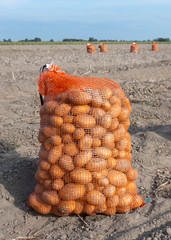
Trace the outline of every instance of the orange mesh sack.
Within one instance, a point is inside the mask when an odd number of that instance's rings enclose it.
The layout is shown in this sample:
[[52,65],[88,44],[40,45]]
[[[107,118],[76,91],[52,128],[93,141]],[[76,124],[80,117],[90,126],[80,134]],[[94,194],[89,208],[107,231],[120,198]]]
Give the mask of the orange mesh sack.
[[82,77],[71,76],[54,66],[50,66],[49,71],[42,73],[38,80],[40,94],[44,95],[44,103],[40,110],[40,127],[38,139],[41,144],[39,155],[38,169],[35,175],[37,183],[33,193],[29,196],[28,205],[38,213],[47,214],[53,214],[59,216],[64,216],[72,214],[82,214],[93,215],[100,213],[111,215],[117,213],[124,213],[141,206],[144,200],[137,193],[137,187],[135,181],[138,177],[138,173],[131,165],[131,144],[130,135],[127,131],[130,125],[129,117],[131,112],[131,105],[120,86],[112,80],[104,78]]
[[138,44],[134,43],[131,44],[130,52],[134,52],[135,53],[139,52],[139,48]]
[[87,52],[90,53],[96,53],[95,46],[93,44],[89,43],[87,45]]
[[152,51],[158,51],[158,44],[156,43],[152,43]]
[[106,44],[102,44],[102,42],[99,46],[100,50],[100,52],[108,52],[108,48]]

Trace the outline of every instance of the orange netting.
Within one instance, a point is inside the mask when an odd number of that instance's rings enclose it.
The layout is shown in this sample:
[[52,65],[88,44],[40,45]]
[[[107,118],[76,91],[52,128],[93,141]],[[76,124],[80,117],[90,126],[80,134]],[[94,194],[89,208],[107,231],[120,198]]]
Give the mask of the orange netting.
[[134,43],[131,44],[130,52],[134,52],[135,53],[139,52],[139,48],[138,44]]
[[156,43],[152,43],[152,51],[158,51],[158,44]]
[[100,52],[108,52],[108,48],[106,44],[102,44],[102,42],[99,46],[100,50]]
[[88,43],[86,47],[87,47],[87,52],[90,53],[96,53],[95,46],[93,44],[89,43]]
[[131,104],[119,85],[111,80],[86,77],[75,77],[60,71],[58,68],[52,67],[48,72],[42,73],[38,81],[40,94],[44,95],[44,104],[40,110],[40,127],[38,139],[41,144],[39,155],[38,169],[35,175],[37,183],[33,193],[29,196],[28,205],[38,213],[47,214],[54,214],[58,216],[65,216],[71,214],[83,214],[93,215],[99,213],[110,215],[127,212],[142,205],[144,200],[137,193],[137,187],[135,181],[138,177],[137,171],[131,167],[131,161],[132,157],[131,150],[131,140],[130,135],[127,131],[130,125]]

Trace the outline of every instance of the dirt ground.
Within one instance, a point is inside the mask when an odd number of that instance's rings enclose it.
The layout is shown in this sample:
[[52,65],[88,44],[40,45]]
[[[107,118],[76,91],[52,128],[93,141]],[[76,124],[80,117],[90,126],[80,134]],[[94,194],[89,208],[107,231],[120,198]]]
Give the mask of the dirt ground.
[[[97,54],[87,54],[85,45],[27,46],[0,46],[0,164],[0,217],[1,221],[0,228],[0,240],[25,239],[90,240],[110,240],[114,239],[123,240],[141,239],[146,240],[171,239],[171,142],[171,44],[160,44],[158,52],[151,52],[151,44],[140,45],[140,52],[136,54],[130,52],[130,45],[108,45],[109,53],[100,53],[96,45]],[[149,197],[151,201],[146,206],[126,214],[117,214],[113,216],[98,215],[94,216],[77,216],[57,217],[50,215],[45,216],[36,213],[25,205],[29,195],[33,190],[36,183],[34,177],[36,170],[40,145],[37,139],[39,127],[39,116],[40,102],[38,92],[37,81],[39,74],[39,68],[46,63],[55,63],[66,72],[72,75],[103,77],[109,78],[119,83],[130,100],[133,110],[131,116],[131,126],[129,130],[131,135],[133,160],[131,165],[139,172],[139,178],[136,182],[138,187],[138,192],[146,202]]]

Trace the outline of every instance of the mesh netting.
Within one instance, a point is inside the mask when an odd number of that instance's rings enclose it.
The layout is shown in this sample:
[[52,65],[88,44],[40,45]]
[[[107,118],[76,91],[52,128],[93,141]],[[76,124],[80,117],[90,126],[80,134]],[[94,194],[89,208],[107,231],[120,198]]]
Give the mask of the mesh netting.
[[135,181],[138,177],[137,171],[131,167],[131,161],[132,157],[131,150],[131,142],[130,135],[127,131],[130,125],[131,104],[119,85],[111,80],[86,77],[79,77],[71,76],[57,69],[57,71],[52,70],[41,74],[38,83],[40,92],[44,96],[44,104],[40,110],[40,127],[38,139],[41,144],[39,155],[39,159],[38,168],[35,176],[37,183],[33,193],[29,196],[28,205],[38,213],[47,214],[51,213],[60,216],[64,216],[72,214],[84,214],[93,215],[99,213],[110,215],[117,213],[124,213],[141,206],[143,202],[142,198],[137,194],[137,187]]

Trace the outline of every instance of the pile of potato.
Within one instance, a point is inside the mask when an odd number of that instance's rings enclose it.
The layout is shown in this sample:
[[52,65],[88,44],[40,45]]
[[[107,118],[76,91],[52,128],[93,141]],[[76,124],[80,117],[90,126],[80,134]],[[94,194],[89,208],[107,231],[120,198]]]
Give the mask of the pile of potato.
[[86,89],[82,91],[76,89],[72,89],[62,94],[44,98],[44,104],[41,108],[40,113],[40,129],[38,138],[41,145],[39,156],[38,168],[35,176],[37,183],[33,193],[29,196],[28,205],[38,213],[47,214],[54,214],[58,216],[65,216],[71,214],[84,214],[93,215],[100,213],[110,215],[127,212],[142,205],[144,200],[137,194],[137,187],[134,181],[138,178],[138,174],[136,170],[131,167],[131,144],[130,135],[127,131],[130,125],[129,117],[131,112],[131,106],[129,100],[120,92],[108,87],[100,89]]

